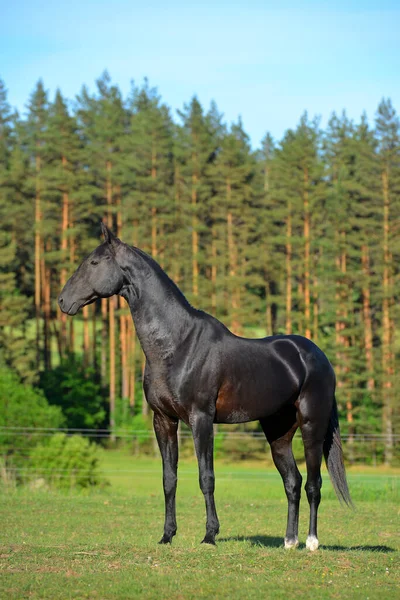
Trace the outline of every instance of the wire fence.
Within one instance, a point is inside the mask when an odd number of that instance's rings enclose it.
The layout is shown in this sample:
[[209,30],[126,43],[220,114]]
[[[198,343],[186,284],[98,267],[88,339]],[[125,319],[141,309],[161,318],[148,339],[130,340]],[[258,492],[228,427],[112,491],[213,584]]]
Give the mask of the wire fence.
[[[149,429],[136,430],[128,429],[119,429],[115,430],[107,429],[63,428],[25,427],[0,426],[0,437],[6,435],[19,435],[23,436],[40,435],[40,436],[53,435],[60,432],[70,436],[73,435],[81,435],[85,437],[103,438],[108,439],[114,438],[121,439],[133,439],[144,436],[154,436],[153,430]],[[383,434],[361,433],[346,434],[341,432],[341,439],[345,442],[351,439],[376,440],[383,440],[387,437]],[[265,438],[264,433],[256,430],[234,431],[224,431],[220,433],[227,438],[243,437],[250,436],[256,438]],[[191,431],[182,429],[180,433],[180,437],[191,438],[192,436]],[[392,437],[396,443],[400,443],[400,434],[393,434]],[[218,429],[216,432],[218,436]]]
[[[34,468],[29,465],[31,450],[39,445],[46,445],[55,434],[63,434],[67,437],[79,436],[107,449],[123,448],[135,455],[160,456],[154,433],[151,429],[119,429],[115,430],[101,429],[25,427],[1,426],[0,431],[0,459],[3,465],[7,463],[7,470],[22,473],[37,472],[37,466]],[[263,432],[255,430],[229,431],[215,427],[215,452],[217,456],[232,460],[255,459],[271,460],[270,449]],[[341,437],[346,461],[352,463],[378,465],[383,463],[385,455],[385,445],[387,441],[383,434],[363,433],[348,434],[343,433]],[[180,426],[178,436],[181,456],[192,457],[194,453],[192,435],[189,429]],[[304,457],[301,436],[296,434],[293,443],[293,450],[296,460],[303,461]],[[393,435],[392,439],[394,463],[400,459],[400,435]],[[128,475],[134,471],[116,468],[112,471]],[[103,469],[104,473],[111,470]],[[53,468],[53,473],[58,470]]]

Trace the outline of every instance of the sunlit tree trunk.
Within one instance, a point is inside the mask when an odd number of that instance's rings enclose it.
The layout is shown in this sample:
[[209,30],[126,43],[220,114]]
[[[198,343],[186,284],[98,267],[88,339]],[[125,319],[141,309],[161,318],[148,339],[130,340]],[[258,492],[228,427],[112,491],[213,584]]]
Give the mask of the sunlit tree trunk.
[[[110,335],[111,323],[111,309],[109,310],[110,303],[109,299],[101,298],[101,305],[102,326],[101,331],[101,357],[100,362],[101,376],[103,383],[105,383],[107,370],[107,335]],[[106,196],[107,208],[104,220],[107,226],[112,229],[112,214],[111,210],[112,204],[112,186],[111,177],[112,165],[110,161],[107,161],[106,166],[107,175],[106,182]],[[115,372],[114,374],[114,384],[115,382]],[[110,315],[108,320],[108,311]],[[110,406],[111,404],[111,396],[110,398]]]
[[303,194],[304,210],[304,307],[305,311],[304,315],[305,319],[305,337],[310,338],[311,336],[310,300],[310,223],[309,200],[309,193],[308,189],[309,181],[308,169],[304,168],[304,190]]
[[265,285],[266,307],[266,335],[269,336],[273,335],[272,309],[271,298],[271,294],[270,283],[268,280]]
[[90,350],[90,346],[89,323],[89,305],[83,307],[82,311],[83,313],[83,363],[86,368],[89,366],[90,362],[90,355],[89,357]]
[[180,203],[181,199],[180,186],[180,176],[179,165],[175,164],[174,181],[175,203],[175,223],[174,242],[173,246],[174,250],[173,263],[173,278],[174,282],[178,284],[180,279],[180,262],[179,239],[178,234],[180,226],[180,214],[181,208]]
[[94,368],[97,370],[97,310],[96,303],[93,303],[92,308],[92,360]]
[[286,334],[292,334],[292,318],[291,314],[292,310],[292,225],[291,204],[289,201],[286,225],[286,319],[285,328]]
[[135,387],[136,365],[136,332],[133,325],[132,319],[129,319],[128,323],[129,325],[129,337],[130,341],[129,346],[130,377],[129,382],[129,404],[132,410],[135,405]]
[[[43,338],[44,342],[43,346],[44,350],[44,365],[46,370],[51,370],[51,332],[50,328],[51,316],[51,298],[50,300],[51,290],[50,277],[51,275],[50,268],[46,265],[44,248],[42,243],[41,274],[43,306]],[[50,250],[49,241],[46,245],[48,251]]]
[[319,321],[318,323],[319,316],[318,293],[318,280],[316,276],[314,276],[313,287],[313,340],[316,344],[318,340],[318,333]]
[[367,372],[367,389],[371,391],[375,388],[374,371],[373,352],[372,329],[372,324],[370,300],[370,274],[369,253],[368,246],[364,244],[361,251],[362,264],[364,279],[362,288],[363,304],[364,337],[364,343]]
[[[153,205],[151,209],[151,232],[152,254],[153,258],[157,259],[158,252],[157,247],[157,208]],[[153,143],[152,152],[152,163],[151,172],[152,186],[154,191],[157,176],[156,159],[156,153],[155,148]]]
[[[124,314],[120,314],[120,335],[121,357],[121,376],[122,384],[121,389],[122,393],[122,397],[124,400],[128,398],[129,394],[129,383],[128,366],[127,355],[128,349],[127,342],[128,338],[127,333],[127,318]],[[123,298],[119,297],[119,304],[120,312],[122,313],[125,307],[125,302]]]
[[385,437],[385,463],[390,464],[393,457],[393,424],[392,387],[393,367],[392,363],[393,357],[391,345],[392,337],[390,327],[391,323],[390,310],[390,262],[389,239],[390,207],[389,184],[389,176],[388,169],[384,169],[382,173],[383,209],[383,279],[382,283],[383,287],[382,316],[382,360],[383,382],[382,388],[383,396],[383,433]]
[[192,221],[192,290],[194,296],[198,296],[198,279],[199,275],[198,260],[198,221],[196,212],[197,210],[197,189],[198,179],[197,174],[193,174],[192,179],[192,208],[193,212]]
[[[146,418],[149,412],[149,407],[144,395],[143,393],[142,413]],[[144,381],[144,376],[146,361],[144,353],[142,351],[142,362],[141,369],[142,377],[142,381]]]
[[240,292],[237,280],[238,266],[237,250],[235,242],[235,238],[233,228],[233,216],[230,207],[232,203],[232,191],[230,178],[228,176],[226,183],[226,189],[228,213],[227,214],[227,237],[228,249],[229,271],[229,277],[231,282],[229,287],[230,301],[232,313],[231,318],[231,328],[233,332],[239,335],[241,332],[241,327],[238,316],[240,305]]
[[229,267],[229,277],[231,281],[231,285],[229,287],[229,292],[231,300],[231,307],[232,311],[231,322],[231,328],[233,332],[237,334],[239,333],[240,325],[238,319],[238,294],[236,278],[237,270],[237,261],[233,236],[233,225],[232,214],[229,210],[227,214],[227,235],[228,245]]
[[211,244],[211,262],[212,260],[211,269],[211,280],[212,292],[211,303],[212,313],[215,317],[217,313],[217,257],[216,236],[216,232],[215,227],[213,225],[211,235],[212,239]]
[[336,296],[337,302],[336,325],[335,323],[337,352],[337,368],[338,378],[337,385],[339,392],[341,389],[346,405],[346,419],[348,424],[350,453],[353,440],[354,427],[353,422],[353,406],[350,392],[347,388],[347,383],[349,367],[347,365],[347,350],[350,346],[350,342],[348,336],[345,331],[348,319],[347,296],[347,284],[346,280],[347,268],[346,237],[345,232],[341,232],[339,242],[339,253],[337,257],[336,263],[341,276],[337,284],[337,291]]
[[[114,432],[116,423],[115,422],[115,410],[116,392],[115,369],[115,312],[114,297],[111,297],[109,304],[109,370],[109,396],[110,418],[110,428],[112,432]],[[112,436],[113,442],[116,436]]]
[[[69,319],[69,343],[68,345],[70,354],[73,354],[75,350],[75,342],[74,323],[74,319]],[[69,238],[69,262],[72,267],[75,263],[75,239],[73,236]],[[70,205],[69,216],[69,228],[73,228],[73,211]]]
[[40,170],[41,164],[40,157],[36,155],[36,184],[35,207],[35,308],[36,330],[36,361],[37,369],[40,370],[40,328],[41,306],[41,223],[42,219],[40,187]]
[[107,336],[108,328],[107,324],[108,308],[109,299],[103,298],[101,300],[101,324],[102,322],[101,331],[101,340],[100,363],[100,368],[101,378],[104,385],[107,375]]
[[[67,279],[67,271],[65,265],[67,259],[68,241],[67,233],[69,224],[69,194],[64,190],[62,198],[62,208],[61,231],[61,258],[63,265],[60,272],[60,289],[63,289]],[[67,347],[67,315],[61,311],[58,311],[59,323],[60,325],[59,330],[61,353],[62,355]],[[67,160],[63,155],[62,160],[63,169],[65,169],[67,164]]]

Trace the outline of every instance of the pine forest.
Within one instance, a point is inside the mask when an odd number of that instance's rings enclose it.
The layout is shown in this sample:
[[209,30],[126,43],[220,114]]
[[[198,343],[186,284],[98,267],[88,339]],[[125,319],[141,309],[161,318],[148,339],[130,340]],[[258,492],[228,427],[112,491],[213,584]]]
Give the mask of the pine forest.
[[[294,129],[288,129],[279,141],[266,132],[260,148],[253,149],[240,119],[229,126],[215,104],[205,109],[195,96],[176,114],[147,82],[132,87],[127,99],[104,72],[92,93],[84,86],[72,101],[58,91],[52,100],[40,80],[27,101],[26,113],[21,116],[10,107],[5,83],[0,81],[0,313],[1,369],[11,380],[42,392],[48,403],[62,408],[65,427],[119,430],[142,425],[151,419],[141,388],[144,359],[125,300],[116,296],[87,306],[72,320],[61,313],[56,303],[60,290],[82,259],[100,243],[100,220],[128,244],[137,246],[154,257],[195,307],[215,315],[236,334],[252,338],[292,332],[311,338],[328,356],[335,368],[342,432],[347,435],[347,456],[359,434],[381,436],[381,461],[389,464],[399,460],[400,404],[398,368],[400,361],[400,122],[390,99],[382,99],[372,120],[362,113],[357,123],[342,114],[333,114],[323,130],[318,119],[303,113]],[[266,129],[273,115],[265,115]]]

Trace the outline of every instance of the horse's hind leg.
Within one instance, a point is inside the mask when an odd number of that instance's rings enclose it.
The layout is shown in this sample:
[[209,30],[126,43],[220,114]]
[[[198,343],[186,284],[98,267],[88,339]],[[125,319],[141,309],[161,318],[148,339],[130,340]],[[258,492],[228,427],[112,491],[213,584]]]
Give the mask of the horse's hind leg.
[[302,431],[307,471],[307,479],[305,487],[306,492],[310,508],[310,516],[309,531],[305,546],[312,551],[317,550],[319,545],[317,533],[317,513],[321,498],[321,492],[322,480],[320,471],[323,451],[323,440],[315,439],[315,435],[313,435],[312,428],[304,424]]
[[301,429],[304,447],[307,472],[307,479],[305,488],[310,508],[310,515],[309,532],[306,542],[306,546],[309,550],[314,551],[318,549],[319,543],[317,533],[317,515],[321,497],[322,478],[321,477],[321,466],[323,451],[323,445],[329,420],[329,417],[332,405],[330,402],[321,402],[320,399],[327,396],[320,390],[314,392],[309,389],[299,401],[299,409],[301,424]]
[[285,412],[260,420],[261,425],[270,445],[273,460],[282,478],[288,502],[288,512],[286,533],[284,542],[286,548],[296,548],[298,545],[298,535],[299,507],[301,491],[302,478],[295,461],[292,450],[292,440],[295,432],[298,426],[296,419],[296,410],[294,406],[286,407]]

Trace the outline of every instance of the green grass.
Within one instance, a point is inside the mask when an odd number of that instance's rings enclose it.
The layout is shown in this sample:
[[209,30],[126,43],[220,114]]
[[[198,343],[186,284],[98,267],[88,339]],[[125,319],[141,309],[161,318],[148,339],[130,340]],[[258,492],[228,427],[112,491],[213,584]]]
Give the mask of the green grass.
[[325,473],[319,524],[320,551],[311,554],[304,547],[308,523],[308,508],[304,493],[300,518],[300,549],[286,552],[282,547],[286,516],[286,503],[281,482],[276,472],[258,463],[216,464],[217,481],[216,500],[222,530],[215,548],[200,544],[205,529],[205,515],[203,499],[198,487],[197,467],[194,461],[181,461],[177,500],[178,534],[171,546],[158,546],[162,531],[164,514],[160,460],[130,457],[122,452],[105,452],[103,467],[112,485],[102,491],[59,493],[48,491],[23,489],[0,496],[1,541],[0,546],[0,598],[65,599],[188,598],[356,598],[385,600],[399,597],[399,479],[396,473],[371,469],[349,473],[349,484],[356,507],[355,511],[343,509],[335,498]]

